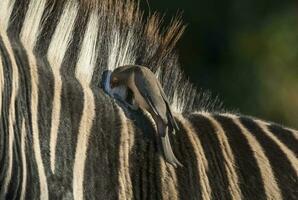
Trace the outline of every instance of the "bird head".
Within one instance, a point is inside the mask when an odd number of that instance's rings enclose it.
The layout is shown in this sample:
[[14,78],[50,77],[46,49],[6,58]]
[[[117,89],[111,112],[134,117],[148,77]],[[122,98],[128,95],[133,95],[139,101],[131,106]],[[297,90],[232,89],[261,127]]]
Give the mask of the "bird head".
[[115,87],[125,84],[131,73],[130,68],[131,70],[131,66],[120,66],[122,67],[118,67],[111,73],[110,82],[110,86],[112,90]]
[[113,88],[118,86],[119,84],[119,79],[117,78],[118,77],[112,74],[110,80],[110,86],[112,90]]

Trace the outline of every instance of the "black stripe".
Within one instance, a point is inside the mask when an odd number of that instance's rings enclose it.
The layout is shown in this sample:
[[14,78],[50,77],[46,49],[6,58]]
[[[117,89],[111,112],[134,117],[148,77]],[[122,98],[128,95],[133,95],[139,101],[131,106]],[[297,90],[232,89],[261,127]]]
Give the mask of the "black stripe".
[[12,180],[9,187],[7,198],[10,199],[19,199],[21,190],[21,184],[23,177],[21,154],[21,130],[23,118],[28,120],[28,106],[27,102],[28,98],[26,98],[28,93],[26,92],[30,91],[30,86],[28,87],[26,80],[27,74],[25,70],[28,66],[26,62],[26,58],[25,54],[22,54],[22,47],[15,37],[13,53],[15,57],[18,70],[19,77],[18,82],[19,86],[16,96],[16,101],[15,106],[16,116],[15,123],[13,127],[14,131],[13,156],[13,163]]
[[80,7],[78,11],[78,13],[75,20],[75,24],[71,34],[70,35],[71,39],[70,44],[65,54],[62,65],[61,69],[61,73],[65,78],[70,77],[75,77],[75,72],[76,66],[79,56],[79,54],[84,37],[88,20],[88,11],[84,11],[84,7]]
[[142,158],[143,160],[143,156],[141,157],[140,155],[144,155],[144,151],[142,151],[143,148],[146,143],[143,142],[141,137],[138,133],[139,130],[135,127],[132,128],[134,128],[133,132],[137,134],[135,134],[133,136],[134,144],[132,148],[132,152],[129,158],[130,158],[129,163],[130,167],[129,172],[132,178],[132,190],[134,199],[142,199],[141,195],[142,195],[141,191],[142,187],[142,178],[141,171],[142,165],[140,165],[141,161]]
[[[22,166],[21,153],[20,133],[20,129],[18,129],[17,125],[14,125],[14,136],[15,136],[12,149],[13,153],[12,168],[11,181],[7,192],[6,199],[12,199],[10,200],[19,199],[19,195],[21,190],[21,182],[23,177],[22,176]],[[21,121],[23,120],[20,120],[20,121],[16,121],[17,123]]]
[[[149,184],[148,189],[149,193],[147,199],[161,199],[162,197],[162,192],[161,187],[162,189],[161,170],[161,163],[159,157],[161,155],[157,150],[157,142],[155,139],[151,139],[148,146],[148,150],[149,151],[145,152],[145,157],[147,153],[148,154],[147,159],[149,163],[148,172]],[[151,127],[153,129],[147,129],[142,132],[144,133],[148,132],[151,130],[153,131],[150,133],[154,133],[155,130]],[[144,136],[140,139],[144,140]],[[145,141],[145,142],[149,143],[146,141]],[[139,132],[134,132],[137,133]]]
[[50,136],[52,116],[52,111],[53,107],[52,102],[53,102],[54,84],[53,75],[49,64],[47,60],[43,58],[36,55],[37,60],[36,61],[37,65],[38,79],[38,102],[37,109],[38,127],[39,135],[41,152],[44,166],[45,174],[47,178],[48,184],[49,197],[51,200],[51,194],[53,193],[52,186],[54,184],[55,178],[52,174],[50,164]]
[[38,124],[38,128],[40,139],[40,144],[41,152],[43,160],[43,163],[45,167],[45,174],[48,179],[49,191],[51,187],[50,186],[52,183],[51,177],[50,158],[50,133],[51,129],[52,113],[53,105],[52,105],[54,93],[54,80],[50,65],[48,61],[44,57],[40,57],[37,55],[35,55],[36,59],[38,78],[37,92],[38,98],[37,112]]
[[[14,39],[16,38],[18,39],[22,28],[25,17],[26,12],[27,12],[29,0],[16,0],[14,4],[14,6],[12,10],[9,22],[9,26],[7,31],[9,36],[9,37]],[[13,43],[13,40],[12,41]]]
[[[148,173],[149,166],[149,161],[148,161],[150,144],[150,140],[145,141],[144,138],[144,134],[147,133],[151,134],[154,132],[147,132],[142,128],[140,127],[146,127],[153,131],[152,127],[148,127],[149,122],[148,124],[148,119],[146,125],[144,121],[142,121],[139,127],[137,123],[137,125],[135,128],[135,133],[142,133],[138,135],[135,135],[135,145],[137,149],[135,150],[138,151],[134,153],[138,154],[134,156],[136,160],[135,159],[136,163],[132,163],[133,169],[134,167],[135,172],[132,172],[132,177],[137,176],[139,179],[139,184],[141,184],[137,186],[134,182],[133,193],[136,190],[140,191],[139,192],[140,198],[138,199],[150,199],[150,194],[148,190],[150,187],[150,177]],[[154,140],[152,136],[151,141]],[[141,116],[139,115],[139,117],[143,117]]]
[[[0,123],[2,128],[1,137],[1,141],[2,145],[0,146],[1,150],[0,159],[0,163],[4,163],[4,162],[6,155],[4,152],[6,152],[6,146],[7,142],[6,141],[7,137],[3,137],[2,136],[5,136],[6,133],[8,133],[8,117],[10,100],[11,96],[12,82],[12,70],[10,56],[9,56],[7,51],[2,40],[1,35],[0,38],[0,53],[3,69],[4,82],[3,89],[2,94],[1,92],[2,98],[2,102],[1,118]],[[5,171],[3,170],[2,169],[2,165],[0,165],[0,172]],[[1,173],[0,175],[0,181],[1,179]]]
[[[14,195],[14,198],[10,197],[7,199],[20,199],[22,190],[22,185],[24,178],[26,178],[30,180],[32,176],[38,177],[36,176],[37,174],[35,170],[35,172],[34,175],[30,174],[30,171],[28,171],[28,160],[27,158],[33,157],[33,150],[29,157],[26,157],[26,150],[27,152],[29,147],[30,148],[33,146],[28,146],[28,140],[27,142],[28,137],[28,130],[25,124],[29,122],[25,120],[29,116],[24,116],[28,113],[21,113],[16,116],[16,123],[19,125],[15,127],[16,132],[17,130],[15,141],[14,148],[16,151],[15,156],[16,156],[14,160],[15,162],[14,166],[18,166],[18,174],[16,181],[15,180],[11,185],[11,195]],[[27,173],[26,177],[25,177],[23,169],[24,164],[22,159],[23,159],[22,155],[21,143],[22,128],[23,122],[25,125],[25,133],[27,136],[24,137],[24,145],[25,143],[24,150],[25,158],[24,158],[27,162],[26,168],[27,172]],[[32,182],[32,185],[29,181],[30,185],[30,186],[27,185],[28,181],[24,184],[27,186],[24,192],[25,192],[25,198],[36,198],[39,193],[35,192],[34,197],[30,191],[30,190],[34,190],[34,188],[39,188],[38,186],[38,182]],[[20,102],[23,101],[19,99],[17,107],[22,106]],[[20,93],[19,98],[21,99],[22,95]],[[35,169],[36,171],[38,169],[35,165]],[[17,108],[17,110],[21,110],[21,108]],[[18,181],[17,186],[15,182]],[[34,158],[32,162],[35,162]],[[14,175],[17,172],[13,172]]]
[[94,88],[93,92],[95,100],[95,118],[93,121],[93,125],[88,147],[84,176],[84,199],[119,199],[119,161],[120,158],[119,153],[120,142],[121,122],[117,109],[110,99],[105,95],[98,88]]
[[286,129],[276,124],[272,124],[268,126],[269,130],[276,136],[277,136],[280,141],[284,144],[292,151],[293,151],[297,158],[298,156],[298,142],[296,138],[294,137],[294,133],[289,130]]
[[[177,122],[180,129],[175,135],[171,137],[172,145],[174,151],[177,158],[183,165],[183,167],[178,167],[176,170],[177,177],[178,191],[179,199],[183,200],[183,199],[187,200],[192,199],[202,199],[202,190],[198,189],[201,185],[200,180],[200,174],[198,170],[198,163],[197,165],[198,160],[197,156],[195,152],[195,149],[188,136],[188,134],[193,134],[192,132],[188,133],[186,129],[184,129],[182,124],[178,119]],[[197,136],[192,136],[195,137]]]
[[162,185],[161,180],[162,173],[161,175],[160,161],[159,159],[160,153],[157,148],[157,142],[155,136],[155,130],[150,120],[143,113],[131,111],[128,117],[134,122],[133,131],[133,135],[130,136],[134,138],[134,146],[132,147],[132,151],[130,155],[130,167],[129,172],[132,178],[132,189],[133,195],[135,199],[162,199],[162,193],[161,189]]
[[[160,156],[163,156],[158,146],[159,138],[156,137],[156,133],[152,123],[149,118],[142,113],[136,113],[134,121],[135,122],[136,130],[135,134],[138,134],[140,142],[141,148],[142,158],[144,161],[140,160],[138,161],[141,166],[140,170],[140,174],[143,173],[143,176],[141,176],[142,187],[141,196],[144,199],[163,199],[162,182],[162,177],[163,175],[161,169],[161,163]],[[144,166],[143,162],[146,163]]]
[[[1,144],[0,163],[0,182],[3,184],[6,176],[6,172],[8,165],[8,144],[9,122],[9,107],[11,98],[12,88],[12,66],[10,57],[5,46],[1,37],[0,35],[0,54],[2,62],[3,70],[4,81],[2,97],[1,123],[0,121],[1,127],[1,137],[0,135],[2,146]],[[3,188],[4,187],[0,187],[0,199],[4,199],[5,198]]]
[[43,57],[43,59],[46,59],[46,55],[48,51],[48,49],[57,26],[61,16],[64,9],[64,5],[66,1],[61,1],[57,0],[53,1],[52,0],[48,0],[46,3],[45,8],[43,12],[41,20],[42,24],[41,30],[37,41],[36,43],[35,52],[38,56],[39,58]]
[[243,134],[241,130],[233,121],[233,120],[228,117],[217,115],[213,116],[221,125],[224,130],[229,142],[232,151],[235,159],[236,170],[238,178],[240,184],[240,188],[243,195],[243,199],[265,199],[266,195],[262,178],[259,166],[253,153],[253,151],[246,138]]
[[[78,137],[81,118],[83,114],[83,102],[86,97],[85,97],[81,87],[78,83],[71,80],[62,78],[63,84],[62,82],[61,102],[57,102],[61,104],[60,117],[58,126],[58,130],[56,148],[55,176],[52,180],[57,183],[51,184],[50,191],[50,199],[59,199],[64,198],[65,192],[71,190],[72,187],[73,175],[72,169],[73,167],[75,157],[76,147]],[[65,188],[62,190],[55,190],[61,184]]]
[[63,1],[47,1],[42,17],[41,22],[44,25],[40,28],[42,29],[37,41],[34,52],[37,64],[38,76],[38,95],[39,99],[38,104],[38,129],[42,139],[41,142],[41,147],[44,157],[44,165],[49,167],[45,169],[47,177],[49,177],[49,185],[51,185],[50,159],[49,155],[50,145],[50,133],[51,129],[52,113],[53,105],[52,105],[54,93],[54,77],[52,69],[46,56],[47,51],[59,19],[63,9]]
[[35,157],[35,155],[33,147],[33,143],[32,128],[31,123],[30,126],[28,122],[25,123],[27,134],[25,145],[25,152],[27,160],[27,177],[26,192],[25,190],[26,195],[26,199],[39,199],[40,195],[39,178],[38,174],[37,165]]
[[[58,131],[56,149],[56,157],[55,168],[57,169],[55,172],[55,176],[60,179],[59,184],[63,184],[67,188],[72,188],[72,181],[73,175],[71,170],[74,162],[77,140],[81,118],[83,114],[83,105],[86,97],[84,95],[83,90],[81,86],[76,79],[72,77],[62,76],[62,89],[60,99],[61,106],[59,122],[58,127]],[[64,196],[65,191],[61,190],[60,189],[60,193],[54,192],[57,185],[52,188],[51,195],[55,195],[51,198],[57,197],[59,199]],[[64,62],[67,63],[67,61]]]
[[241,117],[241,121],[244,126],[254,135],[263,148],[265,154],[268,158],[273,170],[274,175],[277,181],[277,183],[282,192],[283,199],[289,200],[293,199],[293,200],[298,198],[298,179],[296,173],[288,159],[286,155],[272,139],[259,127],[257,123],[252,120],[248,118]]
[[197,136],[201,142],[208,164],[209,169],[208,169],[207,173],[211,189],[211,195],[213,199],[232,199],[231,195],[229,191],[229,184],[227,174],[225,167],[225,160],[223,156],[222,149],[214,128],[211,121],[204,116],[197,114],[195,115],[189,115],[189,119],[193,126],[196,132]]
[[[39,179],[37,171],[37,166],[34,154],[33,145],[32,126],[31,99],[31,83],[30,68],[26,53],[26,51],[20,42],[19,38],[15,38],[11,34],[11,39],[14,44],[13,52],[15,56],[16,62],[19,72],[19,90],[17,98],[17,106],[16,108],[17,116],[24,117],[26,126],[26,130],[28,130],[25,144],[26,148],[27,167],[27,180],[30,184],[30,189],[27,188],[26,193],[26,198],[37,198],[40,196],[39,183]],[[17,139],[21,133],[22,120],[17,117],[16,122],[17,126],[13,129],[19,132],[15,134]],[[16,199],[20,197],[21,188],[18,188],[18,192],[10,192],[17,194]],[[12,191],[17,189],[16,185],[12,182],[11,187]],[[18,162],[22,162],[19,160],[14,165],[21,166]],[[15,144],[19,149],[20,145],[20,142]],[[19,159],[22,157],[19,154]],[[23,172],[19,175],[22,176]],[[20,151],[17,152],[20,154]]]

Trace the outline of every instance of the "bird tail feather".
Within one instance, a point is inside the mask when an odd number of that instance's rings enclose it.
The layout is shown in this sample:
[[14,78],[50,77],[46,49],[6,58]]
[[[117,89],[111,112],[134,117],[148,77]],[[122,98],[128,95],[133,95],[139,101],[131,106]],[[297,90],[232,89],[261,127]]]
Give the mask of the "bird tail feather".
[[163,150],[164,156],[166,161],[171,164],[175,167],[177,167],[177,165],[182,167],[183,166],[178,160],[175,156],[173,152],[169,138],[169,134],[167,132],[164,137],[161,137],[162,148]]

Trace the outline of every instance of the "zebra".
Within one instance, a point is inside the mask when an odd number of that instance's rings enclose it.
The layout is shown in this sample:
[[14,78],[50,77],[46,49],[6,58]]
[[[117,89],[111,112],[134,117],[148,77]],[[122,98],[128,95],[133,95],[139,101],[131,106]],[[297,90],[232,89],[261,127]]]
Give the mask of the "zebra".
[[[0,195],[0,199],[174,199],[298,199],[298,131],[281,125],[251,117],[224,111],[217,100],[212,100],[187,81],[180,69],[175,45],[185,28],[178,15],[165,29],[160,25],[162,20],[157,13],[146,18],[138,3],[131,0],[0,0]],[[157,75],[169,98],[180,130],[171,140],[175,154],[184,167],[174,168],[166,164],[160,155],[156,154],[156,141],[150,139],[156,128],[146,113],[126,111],[104,92],[100,86],[103,72],[127,64],[137,64],[148,66]]]

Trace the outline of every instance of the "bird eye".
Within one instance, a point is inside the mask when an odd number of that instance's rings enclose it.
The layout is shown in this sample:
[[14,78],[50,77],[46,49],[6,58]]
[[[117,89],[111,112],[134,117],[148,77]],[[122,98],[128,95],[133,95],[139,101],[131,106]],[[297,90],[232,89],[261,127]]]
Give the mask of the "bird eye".
[[112,88],[116,86],[117,86],[118,82],[118,79],[115,77],[114,76],[111,80],[110,84]]
[[118,83],[118,79],[115,77],[113,77],[112,81],[114,84]]

